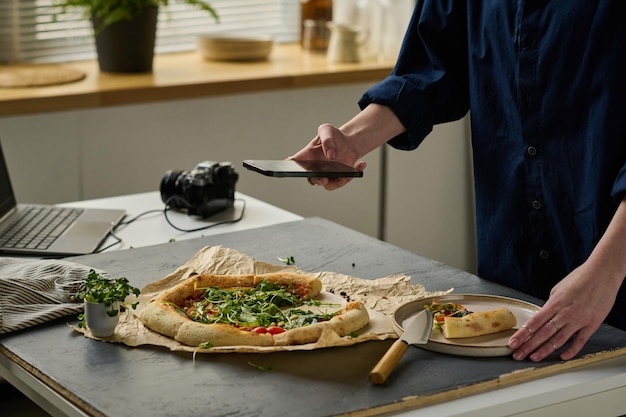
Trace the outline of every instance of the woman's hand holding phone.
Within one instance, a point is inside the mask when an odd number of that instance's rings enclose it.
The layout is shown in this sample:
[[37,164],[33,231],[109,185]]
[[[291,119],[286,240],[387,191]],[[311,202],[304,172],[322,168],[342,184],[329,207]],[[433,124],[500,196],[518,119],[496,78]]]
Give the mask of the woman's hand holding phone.
[[[309,142],[304,148],[289,158],[296,160],[317,160],[322,161],[326,160],[339,162],[349,166],[353,166],[360,171],[364,171],[367,162],[362,161],[355,163],[358,157],[354,152],[349,145],[346,137],[341,130],[329,124],[323,124],[318,129],[318,133],[314,139]],[[319,177],[308,178],[309,184],[322,186],[327,190],[335,190],[347,184],[352,179],[348,177],[335,178]]]

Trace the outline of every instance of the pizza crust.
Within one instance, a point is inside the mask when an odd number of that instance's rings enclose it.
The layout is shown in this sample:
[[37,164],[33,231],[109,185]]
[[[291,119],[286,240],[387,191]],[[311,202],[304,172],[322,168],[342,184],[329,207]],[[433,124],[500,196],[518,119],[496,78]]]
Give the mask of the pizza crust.
[[340,336],[347,336],[368,324],[369,316],[366,308],[362,303],[354,301],[348,302],[340,314],[334,316],[331,320],[293,329],[274,335],[267,333],[256,333],[225,324],[206,324],[194,321],[176,312],[176,305],[182,305],[191,298],[201,297],[205,287],[236,288],[251,288],[266,280],[270,282],[293,286],[300,297],[315,297],[322,292],[322,283],[318,278],[296,273],[271,273],[258,275],[253,274],[232,276],[226,275],[196,275],[177,285],[151,300],[140,312],[139,319],[149,328],[159,333],[172,338],[185,345],[197,346],[208,342],[212,346],[282,346],[306,344],[316,342],[327,327]]
[[347,304],[342,312],[328,321],[312,324],[307,326],[289,330],[285,332],[273,336],[274,341],[274,345],[280,346],[306,344],[316,342],[320,337],[325,328],[329,328],[340,336],[347,336],[366,326],[369,321],[369,315],[365,307],[361,302],[352,301]]
[[162,300],[151,300],[141,311],[139,314],[139,318],[145,326],[166,336],[173,338],[174,339],[180,328],[186,321],[186,319],[178,313],[175,310],[172,306]]
[[181,343],[191,346],[198,346],[205,343],[210,343],[211,346],[235,346],[239,345],[252,346],[274,346],[272,335],[267,333],[263,334],[259,334],[248,331],[240,330],[232,326],[218,323],[214,324],[205,324],[187,320],[179,329],[174,338]]
[[265,280],[271,283],[289,283],[298,289],[297,294],[304,299],[307,297],[313,298],[320,294],[322,290],[322,282],[317,278],[295,273],[281,272],[276,273],[267,273],[254,276],[254,286],[258,285],[264,280]]
[[442,329],[444,337],[449,339],[473,337],[496,333],[513,328],[517,325],[517,320],[513,313],[507,308],[500,308],[495,310],[484,312],[474,312],[461,317],[445,317]]

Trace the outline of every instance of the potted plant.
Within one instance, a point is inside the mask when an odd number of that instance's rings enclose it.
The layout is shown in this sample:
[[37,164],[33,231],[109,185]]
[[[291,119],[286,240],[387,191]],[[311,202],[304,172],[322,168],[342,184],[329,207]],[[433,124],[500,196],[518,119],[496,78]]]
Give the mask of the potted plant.
[[138,296],[141,291],[137,288],[132,286],[127,279],[123,277],[114,279],[107,278],[91,269],[79,294],[84,300],[84,313],[77,317],[81,320],[78,326],[82,328],[88,328],[95,337],[108,337],[113,335],[119,320],[120,313],[126,312],[130,308],[135,309],[139,301],[129,304],[125,301],[130,295]]
[[202,0],[60,0],[55,4],[65,10],[69,7],[83,8],[86,16],[91,19],[93,25],[100,70],[107,72],[148,72],[152,70],[156,33],[158,10],[160,6],[166,6],[172,1],[177,1],[197,7],[210,13],[216,21],[220,21],[218,15],[209,2]]

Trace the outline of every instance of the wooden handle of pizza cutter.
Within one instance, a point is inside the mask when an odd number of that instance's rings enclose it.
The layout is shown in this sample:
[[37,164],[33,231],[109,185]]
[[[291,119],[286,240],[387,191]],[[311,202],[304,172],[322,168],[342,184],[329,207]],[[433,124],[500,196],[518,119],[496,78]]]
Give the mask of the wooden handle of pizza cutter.
[[392,345],[371,371],[369,377],[370,381],[374,384],[383,384],[408,349],[408,345],[405,341],[398,339]]

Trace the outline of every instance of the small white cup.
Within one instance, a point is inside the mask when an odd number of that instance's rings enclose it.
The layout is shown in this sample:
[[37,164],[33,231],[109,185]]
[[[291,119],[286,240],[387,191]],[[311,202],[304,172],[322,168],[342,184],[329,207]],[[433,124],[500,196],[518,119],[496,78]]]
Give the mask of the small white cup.
[[[110,316],[106,313],[112,309],[103,304],[93,303],[85,301],[84,306],[85,322],[88,329],[89,329],[93,336],[100,337],[109,337],[114,335],[116,327],[119,321],[119,313],[113,317]],[[116,310],[119,306],[114,304],[113,306]]]

